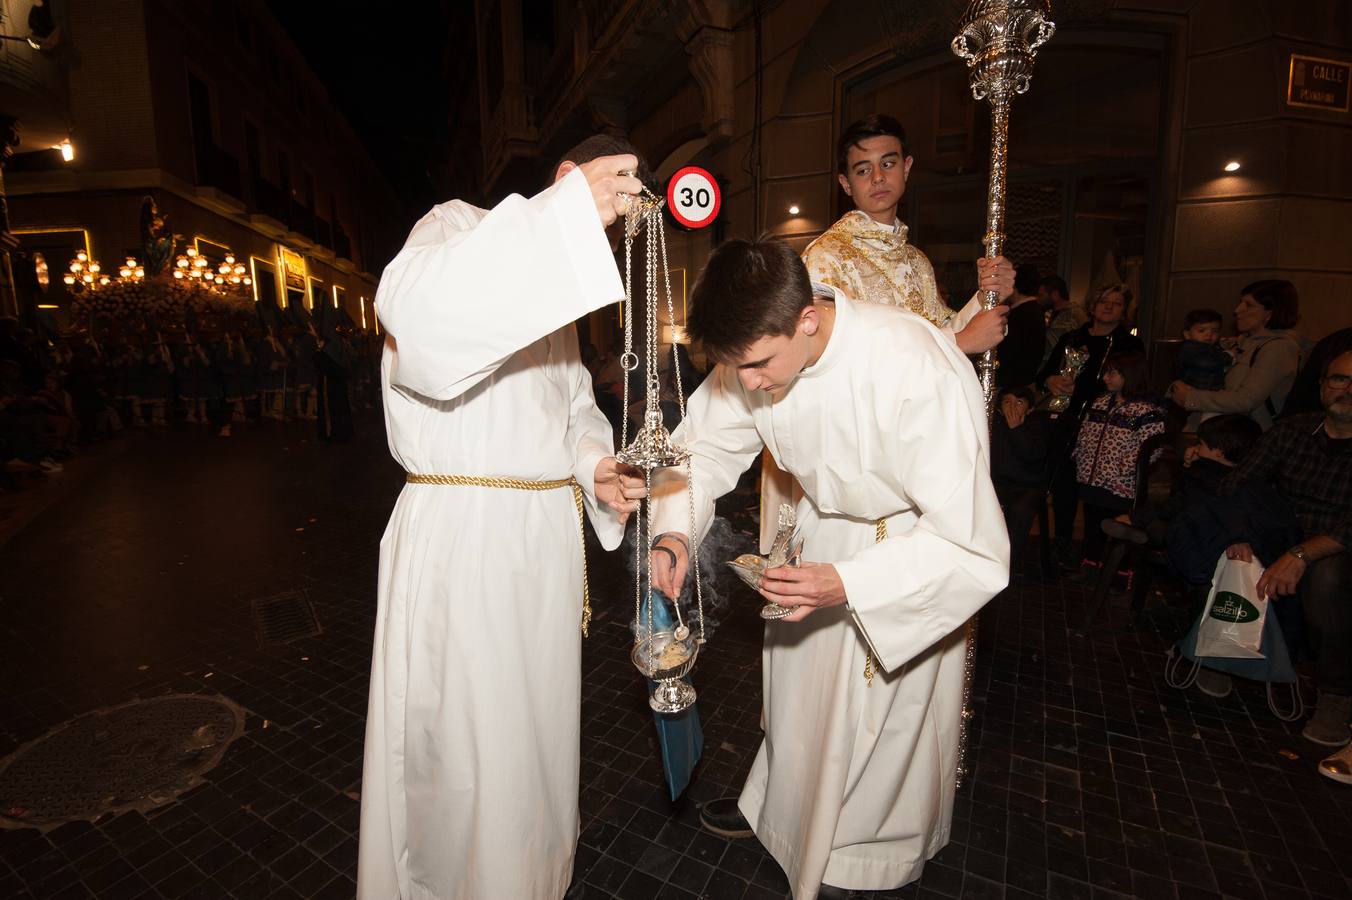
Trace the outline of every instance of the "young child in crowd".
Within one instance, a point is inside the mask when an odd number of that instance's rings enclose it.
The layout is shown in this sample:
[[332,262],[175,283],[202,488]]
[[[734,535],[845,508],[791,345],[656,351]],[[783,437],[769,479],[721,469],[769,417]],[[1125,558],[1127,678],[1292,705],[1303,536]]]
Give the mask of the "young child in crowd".
[[1140,505],[1130,513],[1117,516],[1114,522],[1104,524],[1103,529],[1109,535],[1140,544],[1164,545],[1170,522],[1187,508],[1218,496],[1221,482],[1246,456],[1262,435],[1262,427],[1247,414],[1226,414],[1207,419],[1199,424],[1196,443],[1184,453],[1184,470],[1170,497],[1161,502]]
[[1017,572],[1023,557],[1027,538],[1040,505],[1045,505],[1049,483],[1048,458],[1054,435],[1053,421],[1047,412],[1036,409],[1038,398],[1031,387],[1021,386],[1004,391],[1000,399],[999,414],[994,417],[991,436],[991,476],[1004,514],[1011,545],[1011,570]]
[[1189,585],[1209,585],[1219,556],[1229,546],[1236,543],[1250,543],[1259,562],[1272,563],[1301,538],[1301,532],[1289,503],[1272,483],[1256,481],[1221,486],[1227,475],[1243,461],[1262,436],[1261,426],[1246,414],[1228,414],[1207,419],[1198,425],[1198,443],[1185,454],[1185,472],[1175,496],[1155,509],[1138,510],[1132,517],[1133,524],[1143,528],[1152,542],[1165,544],[1173,566]]
[[1073,453],[1080,496],[1084,506],[1084,562],[1090,565],[1100,565],[1106,537],[1100,523],[1132,508],[1135,500],[1137,461],[1142,446],[1148,439],[1165,431],[1165,410],[1147,396],[1147,366],[1144,354],[1134,351],[1109,355],[1104,364],[1103,380],[1107,390],[1092,402],[1081,426]]
[[1221,313],[1211,309],[1196,309],[1186,315],[1182,334],[1184,339],[1176,360],[1176,378],[1199,390],[1224,390],[1226,372],[1234,363],[1233,357],[1220,346],[1220,336],[1223,319]]

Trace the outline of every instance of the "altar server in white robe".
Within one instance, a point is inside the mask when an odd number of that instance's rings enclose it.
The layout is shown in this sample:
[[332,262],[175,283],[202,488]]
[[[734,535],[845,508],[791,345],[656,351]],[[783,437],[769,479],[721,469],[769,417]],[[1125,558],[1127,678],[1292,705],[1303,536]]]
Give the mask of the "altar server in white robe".
[[[726,835],[754,834],[784,868],[797,900],[845,895],[845,889],[884,890],[911,882],[949,838],[962,704],[965,622],[1008,583],[1008,538],[989,474],[987,429],[981,392],[972,367],[951,339],[909,310],[855,303],[826,286],[811,286],[805,266],[786,244],[774,239],[727,242],[714,253],[694,290],[687,330],[719,364],[689,401],[687,417],[675,437],[692,451],[697,533],[707,530],[715,504],[765,447],[804,490],[797,512],[806,563],[767,571],[763,596],[798,610],[765,628],[763,682],[766,735],[739,799],[710,802],[701,813],[706,827]],[[654,584],[673,596],[686,574],[688,542],[684,477],[672,469],[655,488],[659,537],[653,556]]]
[[[591,138],[565,157],[553,186],[530,199],[512,195],[489,212],[456,200],[436,206],[415,225],[403,249],[384,271],[375,304],[387,337],[381,369],[390,451],[410,475],[381,541],[378,602],[364,763],[357,895],[365,900],[558,900],[568,890],[578,832],[580,652],[584,565],[579,516],[569,478],[579,483],[589,519],[607,550],[621,542],[623,519],[644,493],[641,479],[622,476],[613,457],[611,427],[595,406],[589,375],[580,360],[572,321],[624,295],[605,230],[639,186],[635,158],[621,141]],[[427,476],[511,479],[517,487],[430,481]]]

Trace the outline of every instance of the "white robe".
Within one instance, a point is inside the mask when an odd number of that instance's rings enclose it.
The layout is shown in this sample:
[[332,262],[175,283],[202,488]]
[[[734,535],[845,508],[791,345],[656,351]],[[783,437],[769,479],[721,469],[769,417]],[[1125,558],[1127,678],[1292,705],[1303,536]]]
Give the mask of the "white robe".
[[[950,339],[914,313],[853,302],[840,297],[833,333],[821,358],[777,398],[743,389],[734,371],[720,366],[691,398],[686,423],[676,436],[692,449],[698,528],[707,529],[715,498],[730,490],[764,445],[805,492],[797,513],[805,538],[804,560],[836,564],[849,604],[816,611],[801,623],[767,623],[763,656],[765,736],[740,799],[740,808],[765,846],[784,868],[798,900],[814,899],[821,883],[854,889],[889,889],[917,879],[924,862],[948,841],[954,791],[964,663],[964,623],[1008,582],[1008,537],[989,475],[987,431],[981,392],[972,368]],[[667,475],[658,501],[657,530],[686,531],[683,481]],[[883,670],[867,688],[863,675],[869,647]],[[887,518],[889,539],[875,544],[877,519]]]
[[[358,897],[457,900],[559,900],[569,884],[578,830],[580,680],[581,550],[575,499],[567,487],[546,492],[411,484],[402,490],[381,543],[378,605],[364,762],[358,882]],[[623,289],[585,180],[579,171],[531,200],[511,196],[489,213],[455,201],[437,206],[419,222],[383,277],[375,305],[388,335],[381,371],[391,453],[408,472],[546,480],[575,477],[585,490],[589,518],[608,550],[618,545],[623,532],[614,514],[595,505],[593,478],[597,462],[612,453],[611,427],[596,408],[571,321],[622,296]]]
[[[858,302],[890,305],[908,309],[931,322],[956,342],[956,337],[982,309],[983,293],[975,293],[961,311],[953,312],[939,297],[933,266],[924,253],[908,241],[909,228],[898,219],[890,226],[880,225],[857,209],[845,215],[825,233],[807,247],[802,256],[812,282],[839,291]],[[762,461],[761,510],[774,510],[784,502],[796,502],[802,497],[799,487],[768,456]],[[760,550],[767,553],[774,538],[776,516],[762,514],[760,521]]]

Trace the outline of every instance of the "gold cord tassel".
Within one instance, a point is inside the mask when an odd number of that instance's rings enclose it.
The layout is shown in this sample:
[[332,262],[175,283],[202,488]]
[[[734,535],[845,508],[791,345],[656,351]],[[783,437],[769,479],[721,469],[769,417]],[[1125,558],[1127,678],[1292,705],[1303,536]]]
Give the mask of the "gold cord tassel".
[[582,557],[582,582],[583,604],[580,625],[581,634],[586,639],[589,635],[589,626],[592,616],[589,594],[589,583],[585,539],[585,513],[583,493],[581,486],[575,479],[570,479],[579,523],[580,544]]
[[590,602],[585,540],[585,511],[583,493],[580,484],[573,478],[539,481],[534,481],[509,478],[407,473],[406,483],[451,486],[468,486],[531,491],[547,491],[569,486],[572,490],[578,517],[582,557],[582,582],[583,604],[580,629],[584,638],[588,636],[592,613]]
[[[866,649],[866,660],[863,674],[866,681],[866,686],[871,688],[876,669],[876,664],[871,649]],[[876,524],[876,543],[880,543],[886,539],[888,534],[887,529],[886,519],[880,519]]]

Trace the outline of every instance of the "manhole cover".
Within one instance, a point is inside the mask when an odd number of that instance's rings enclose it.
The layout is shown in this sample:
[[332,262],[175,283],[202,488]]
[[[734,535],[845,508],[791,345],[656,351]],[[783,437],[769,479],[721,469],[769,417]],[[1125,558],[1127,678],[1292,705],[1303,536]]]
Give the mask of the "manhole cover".
[[252,606],[258,636],[261,643],[281,643],[320,634],[322,630],[305,590],[296,590],[264,598],[254,599]]
[[168,695],[92,712],[62,725],[0,760],[0,827],[33,827],[44,829],[72,820],[94,820],[107,813],[137,809],[145,811],[170,801],[199,782],[201,775],[217,766],[228,745],[243,733],[243,709],[225,698],[196,695]]

